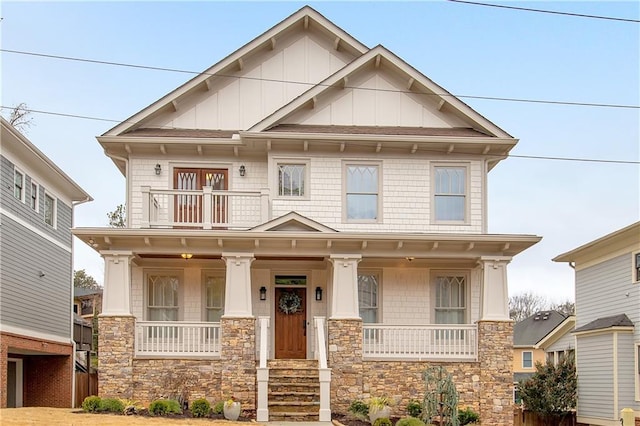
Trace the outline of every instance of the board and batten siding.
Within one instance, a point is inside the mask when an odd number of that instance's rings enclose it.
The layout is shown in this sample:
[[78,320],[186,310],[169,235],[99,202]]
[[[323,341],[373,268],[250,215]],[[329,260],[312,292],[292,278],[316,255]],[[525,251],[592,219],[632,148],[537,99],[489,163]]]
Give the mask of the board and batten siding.
[[578,415],[582,417],[611,419],[617,414],[613,412],[614,398],[613,379],[613,333],[606,334],[578,336],[577,341],[577,373],[579,378],[578,383]]
[[[64,248],[45,238],[39,233],[25,227],[2,214],[2,234],[0,240],[0,250],[2,254],[0,265],[0,274],[2,281],[0,288],[0,322],[5,325],[66,338],[71,337],[71,282],[72,278],[71,265],[71,251]],[[40,277],[40,271],[45,275]]]

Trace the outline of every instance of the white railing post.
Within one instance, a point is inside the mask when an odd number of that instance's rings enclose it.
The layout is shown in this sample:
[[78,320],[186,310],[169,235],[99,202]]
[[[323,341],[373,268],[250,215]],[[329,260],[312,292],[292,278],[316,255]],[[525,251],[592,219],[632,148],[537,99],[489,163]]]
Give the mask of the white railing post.
[[325,317],[314,317],[316,340],[316,352],[315,356],[318,361],[319,368],[320,398],[319,421],[324,422],[331,422],[330,394],[331,370],[327,367],[327,358],[325,332]]
[[268,343],[269,335],[268,330],[270,321],[269,317],[259,317],[260,340],[259,359],[259,366],[257,370],[258,396],[256,415],[256,420],[259,422],[269,422],[268,397],[268,392],[269,370],[267,365],[268,351]]
[[260,190],[261,210],[260,208],[261,214],[261,223],[264,223],[270,220],[270,211],[269,204],[270,192],[269,188],[263,188]]
[[136,322],[135,341],[135,356],[220,356],[220,323],[200,322],[189,322],[142,321]]
[[150,228],[150,213],[151,199],[150,186],[141,186],[142,198],[142,211],[141,228]]
[[212,186],[206,186],[202,188],[203,194],[203,214],[202,221],[203,229],[212,229],[212,212],[213,208],[212,197]]

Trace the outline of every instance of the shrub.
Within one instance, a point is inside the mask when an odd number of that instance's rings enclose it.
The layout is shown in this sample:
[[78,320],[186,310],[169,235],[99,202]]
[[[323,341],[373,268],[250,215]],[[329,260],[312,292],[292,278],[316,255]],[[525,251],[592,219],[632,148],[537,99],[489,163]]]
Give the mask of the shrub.
[[361,400],[354,400],[350,405],[349,412],[357,418],[361,420],[368,421],[369,407],[366,403]]
[[119,399],[111,398],[103,398],[100,403],[100,411],[115,413],[123,413],[125,407],[123,403]]
[[98,396],[93,395],[95,396],[89,396],[84,399],[82,403],[82,407],[83,411],[88,412],[95,412],[99,411],[101,402],[101,398]]
[[130,415],[137,414],[142,407],[140,403],[132,399],[123,399],[121,398],[120,400],[124,407],[123,414],[128,415]]
[[406,407],[407,413],[408,413],[410,417],[416,418],[420,418],[421,415],[423,410],[422,409],[422,404],[417,400],[410,400]]
[[149,414],[156,416],[163,416],[169,414],[181,414],[182,410],[178,401],[174,400],[170,400],[160,399],[152,402],[149,406]]
[[415,417],[406,417],[399,420],[397,421],[395,426],[426,426],[424,422],[420,419]]
[[472,423],[477,423],[479,420],[479,414],[474,411],[470,408],[466,408],[458,411],[458,416],[459,424],[462,426]]
[[377,418],[373,424],[373,426],[393,426],[393,425],[390,419],[385,417],[385,418]]
[[193,401],[191,408],[191,412],[193,417],[204,417],[208,416],[210,411],[211,411],[211,407],[209,401],[203,398]]
[[212,411],[215,414],[223,414],[224,408],[224,401],[219,401],[213,406]]

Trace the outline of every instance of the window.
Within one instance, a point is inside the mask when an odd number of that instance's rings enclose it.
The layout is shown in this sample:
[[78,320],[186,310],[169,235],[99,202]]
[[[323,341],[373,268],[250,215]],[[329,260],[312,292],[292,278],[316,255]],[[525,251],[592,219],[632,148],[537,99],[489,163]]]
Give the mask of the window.
[[435,182],[434,189],[434,217],[436,222],[464,222],[466,218],[466,167],[445,167],[437,166],[434,170],[434,178]]
[[364,323],[378,323],[378,304],[379,282],[378,275],[373,273],[363,273],[358,275],[358,290],[359,310],[360,316]]
[[379,217],[379,167],[376,165],[347,165],[346,170],[346,215],[347,221],[377,221]]
[[36,183],[32,181],[31,185],[31,189],[30,206],[33,210],[38,211],[38,199],[39,201],[38,193],[38,186]]
[[178,276],[172,275],[165,275],[149,274],[147,277],[147,293],[148,315],[148,320],[153,321],[177,321],[178,317],[179,299],[178,301],[179,281]]
[[435,322],[438,324],[466,324],[466,276],[457,274],[453,275],[438,274],[434,276],[435,290]]
[[283,163],[277,165],[278,173],[278,196],[284,196],[305,197],[306,164],[291,164]]
[[636,252],[633,256],[634,258],[633,263],[634,267],[633,274],[634,282],[640,282],[640,252]]
[[522,367],[525,368],[532,368],[533,366],[532,352],[530,351],[523,351],[522,354]]
[[555,352],[551,351],[553,352],[547,352],[546,355],[546,361],[547,363],[550,362],[555,364]]
[[219,322],[224,312],[225,277],[220,275],[205,275],[205,320],[211,322]]
[[20,201],[24,201],[24,174],[17,170],[14,170],[14,197]]
[[55,199],[50,195],[45,193],[44,204],[44,219],[47,224],[54,227],[55,219]]

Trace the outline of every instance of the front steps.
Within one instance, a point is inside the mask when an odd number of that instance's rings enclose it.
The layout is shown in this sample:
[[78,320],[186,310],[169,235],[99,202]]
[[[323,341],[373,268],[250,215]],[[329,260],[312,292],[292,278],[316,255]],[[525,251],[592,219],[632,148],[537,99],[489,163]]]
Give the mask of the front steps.
[[268,396],[269,421],[319,421],[320,387],[318,365],[317,360],[268,360],[269,373]]

